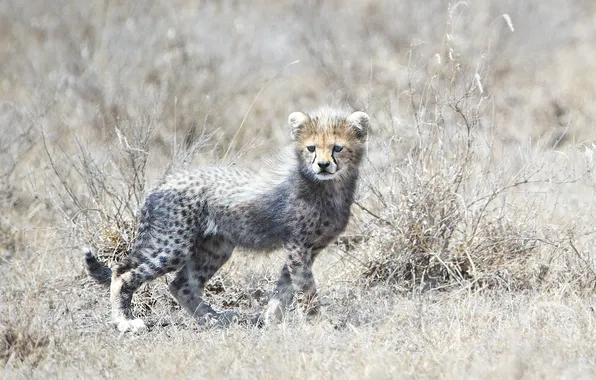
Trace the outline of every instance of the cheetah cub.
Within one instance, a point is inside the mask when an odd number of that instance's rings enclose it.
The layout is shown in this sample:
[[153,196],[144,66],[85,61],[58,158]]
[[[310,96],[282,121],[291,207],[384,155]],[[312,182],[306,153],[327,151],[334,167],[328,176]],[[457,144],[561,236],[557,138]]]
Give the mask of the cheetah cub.
[[175,271],[175,278],[169,285],[169,289],[178,302],[202,324],[223,326],[239,319],[234,311],[217,312],[201,298],[205,284],[230,257],[236,246],[250,250],[269,251],[284,247],[286,258],[273,295],[259,320],[267,324],[282,319],[295,298],[309,317],[319,313],[312,265],[319,253],[343,232],[348,222],[364,151],[364,144],[369,126],[369,116],[363,112],[352,112],[324,106],[307,114],[300,112],[290,113],[288,120],[294,145],[284,152],[279,164],[266,166],[255,171],[233,167],[211,167],[192,172],[178,172],[167,176],[146,198],[140,217],[137,238],[129,255],[112,270],[100,262],[89,249],[85,249],[85,264],[88,274],[99,283],[109,285],[113,319],[120,331],[134,331],[145,328],[144,321],[134,318],[131,309],[132,296],[142,283]]

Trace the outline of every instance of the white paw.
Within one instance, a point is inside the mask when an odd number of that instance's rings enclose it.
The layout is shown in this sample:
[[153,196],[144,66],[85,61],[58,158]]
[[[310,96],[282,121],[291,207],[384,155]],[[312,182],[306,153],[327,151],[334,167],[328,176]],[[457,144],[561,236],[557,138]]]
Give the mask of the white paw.
[[263,318],[265,326],[274,325],[282,321],[283,317],[282,305],[280,300],[276,299],[271,299],[268,303]]
[[145,324],[142,319],[138,318],[133,320],[125,319],[120,320],[117,324],[118,330],[122,333],[128,332],[129,331],[133,333],[136,333],[147,328]]

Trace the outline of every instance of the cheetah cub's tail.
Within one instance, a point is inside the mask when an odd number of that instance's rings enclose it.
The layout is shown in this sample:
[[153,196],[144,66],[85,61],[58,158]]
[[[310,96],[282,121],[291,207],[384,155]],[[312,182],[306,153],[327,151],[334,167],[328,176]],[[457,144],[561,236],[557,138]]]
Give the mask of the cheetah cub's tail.
[[91,248],[83,248],[84,258],[84,263],[87,274],[92,278],[99,284],[107,286],[111,285],[111,280],[112,272],[110,268],[106,265],[98,261]]

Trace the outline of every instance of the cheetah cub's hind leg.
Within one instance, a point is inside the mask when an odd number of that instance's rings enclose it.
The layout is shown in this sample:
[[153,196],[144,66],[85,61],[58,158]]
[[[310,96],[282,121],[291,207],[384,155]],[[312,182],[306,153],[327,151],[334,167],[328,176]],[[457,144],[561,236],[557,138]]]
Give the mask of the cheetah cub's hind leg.
[[131,254],[115,267],[112,273],[110,292],[113,322],[117,325],[119,331],[123,333],[129,331],[135,332],[147,328],[140,318],[134,318],[131,309],[131,303],[134,292],[144,283],[179,269],[184,263],[190,249],[190,244],[186,242],[172,245],[164,248],[154,242],[155,238],[146,230],[145,232],[139,234],[136,245]]
[[131,304],[133,292],[143,283],[139,278],[130,272],[127,272],[122,275],[117,275],[114,270],[110,287],[110,297],[112,309],[112,314],[113,322],[121,333],[129,331],[134,333],[146,329],[146,326],[142,319],[133,317],[131,310]]
[[146,328],[145,323],[139,318],[134,318],[131,309],[131,303],[134,292],[144,283],[164,275],[177,269],[183,264],[183,250],[176,250],[180,254],[165,254],[163,250],[150,247],[137,249],[128,257],[118,264],[112,274],[112,278],[110,286],[110,296],[112,311],[113,322],[117,325],[118,330],[123,333],[128,331],[137,332]]
[[182,307],[195,317],[200,325],[208,327],[226,327],[239,321],[239,315],[233,311],[216,312],[202,297],[204,286],[209,280],[230,257],[234,247],[228,240],[215,236],[204,238],[199,245],[194,249],[185,266],[179,270],[174,280],[169,285],[170,291]]

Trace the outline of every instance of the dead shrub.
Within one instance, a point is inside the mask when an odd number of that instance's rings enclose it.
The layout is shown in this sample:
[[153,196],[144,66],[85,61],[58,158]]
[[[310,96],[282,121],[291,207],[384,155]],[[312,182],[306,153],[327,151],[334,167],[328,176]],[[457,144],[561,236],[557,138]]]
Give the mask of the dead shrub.
[[[540,222],[540,209],[546,205],[535,197],[524,195],[524,189],[545,193],[557,193],[557,186],[576,182],[590,172],[591,163],[578,173],[573,171],[561,172],[560,168],[524,157],[513,166],[495,158],[493,140],[486,137],[494,135],[490,114],[491,98],[485,91],[481,82],[488,73],[461,66],[455,58],[449,60],[426,72],[410,67],[409,89],[403,93],[410,105],[409,112],[402,118],[389,114],[393,130],[400,128],[399,135],[405,137],[384,142],[380,147],[392,163],[382,168],[370,168],[357,204],[359,233],[363,237],[357,247],[369,254],[359,266],[358,280],[366,286],[383,283],[396,285],[405,290],[445,289],[455,286],[469,286],[476,289],[498,287],[522,289],[541,284],[545,263],[539,257],[549,249],[551,257],[560,256],[569,248],[569,237],[562,233],[551,234],[545,223]],[[445,49],[456,57],[457,50],[445,37]],[[587,265],[568,269],[580,274],[592,269]],[[480,58],[478,68],[484,67]]]
[[473,180],[478,173],[475,166],[479,161],[454,156],[426,152],[410,158],[405,166],[394,172],[388,189],[377,188],[364,200],[358,203],[365,216],[361,228],[365,237],[358,246],[368,252],[375,252],[367,258],[359,278],[368,286],[380,283],[398,284],[406,289],[438,289],[464,285],[478,288],[501,286],[514,289],[527,287],[529,282],[537,277],[537,267],[531,264],[533,253],[544,245],[544,231],[537,222],[535,209],[519,210],[506,202],[507,191],[530,183],[532,174],[526,173],[488,189]]

